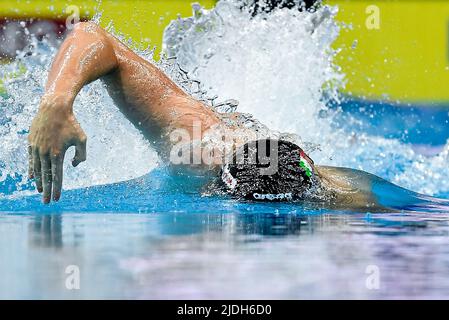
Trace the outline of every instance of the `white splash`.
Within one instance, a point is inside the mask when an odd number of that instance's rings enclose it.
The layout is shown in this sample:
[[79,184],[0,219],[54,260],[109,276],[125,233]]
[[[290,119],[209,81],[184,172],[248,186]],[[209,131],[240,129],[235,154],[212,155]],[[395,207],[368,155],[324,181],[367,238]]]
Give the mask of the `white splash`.
[[338,166],[346,166],[371,172],[412,190],[432,195],[449,192],[448,145],[440,155],[429,158],[415,153],[411,147],[396,140],[370,136],[360,132],[346,133],[331,126],[336,111],[329,111],[326,104],[330,99],[339,101],[338,89],[344,86],[344,76],[334,62],[334,58],[337,53],[331,46],[338,36],[341,27],[334,18],[339,8],[330,6],[323,6],[315,12],[300,12],[296,10],[282,9],[252,17],[248,11],[240,10],[238,0],[221,0],[211,12],[196,6],[193,18],[174,20],[165,32],[164,49],[169,56],[176,55],[181,66],[201,82],[211,95],[216,94],[222,99],[234,98],[240,101],[238,111],[251,113],[272,129],[299,134],[303,140],[321,145],[321,151],[311,154],[317,163]]
[[[88,161],[81,164],[76,168],[71,167],[69,160],[75,155],[72,147],[66,154],[64,177],[64,188],[69,189],[121,181],[126,180],[140,176],[148,172],[157,165],[157,156],[143,136],[123,116],[114,105],[102,83],[98,81],[89,85],[82,90],[75,101],[74,110],[77,118],[88,137]],[[42,95],[50,64],[56,50],[41,44],[36,43],[37,47],[30,56],[22,56],[11,64],[3,67],[1,71],[1,78],[5,78],[5,74],[25,70],[23,74],[9,79],[5,84],[8,93],[7,98],[0,100],[0,105],[2,112],[0,131],[1,142],[0,149],[0,183],[6,180],[8,176],[18,180],[16,186],[20,189],[27,181],[27,133],[32,119],[37,111],[40,99]]]
[[[191,81],[186,84],[184,74],[166,60],[159,64],[176,82],[202,100],[217,95],[221,101],[233,97],[240,102],[238,111],[251,113],[272,129],[299,134],[304,141],[321,144],[321,151],[311,154],[317,163],[352,167],[374,173],[413,190],[433,194],[449,192],[448,147],[439,156],[427,158],[416,154],[411,147],[398,141],[371,136],[358,132],[347,134],[332,127],[334,112],[325,106],[329,99],[338,100],[338,90],[344,83],[344,77],[333,61],[337,52],[330,47],[338,35],[340,27],[335,21],[336,7],[324,6],[314,13],[283,9],[253,17],[245,10],[240,10],[236,0],[221,0],[211,12],[195,6],[194,16],[186,20],[176,20],[165,30],[164,49],[168,55],[176,55],[179,63],[188,73],[190,78],[201,80],[201,87]],[[97,81],[84,88],[76,100],[74,108],[76,115],[88,137],[88,160],[75,169],[66,160],[64,188],[68,189],[122,181],[141,176],[157,166],[157,156],[142,136],[123,116],[114,105],[101,83]],[[12,64],[0,66],[0,79],[6,79],[7,97],[0,100],[0,195],[11,193],[5,187],[7,178],[15,180],[13,185],[20,190],[26,183],[27,162],[26,133],[35,114],[55,49],[41,44],[37,44],[31,56],[24,54]],[[153,59],[149,51],[139,53],[148,59]],[[7,75],[25,69],[21,75],[13,77]],[[74,154],[72,149],[65,158],[69,158]]]

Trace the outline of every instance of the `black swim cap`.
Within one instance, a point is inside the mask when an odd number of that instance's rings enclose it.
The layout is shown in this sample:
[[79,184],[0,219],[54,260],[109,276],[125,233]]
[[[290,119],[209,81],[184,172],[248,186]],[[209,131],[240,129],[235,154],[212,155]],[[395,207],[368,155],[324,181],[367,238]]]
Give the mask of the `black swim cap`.
[[232,163],[228,163],[223,167],[219,177],[219,184],[225,192],[233,196],[241,199],[275,201],[284,201],[299,200],[304,198],[304,192],[310,188],[313,182],[315,173],[313,162],[304,152],[301,148],[293,143],[287,141],[270,139],[262,139],[264,140],[253,141],[246,144],[238,150],[233,156]]

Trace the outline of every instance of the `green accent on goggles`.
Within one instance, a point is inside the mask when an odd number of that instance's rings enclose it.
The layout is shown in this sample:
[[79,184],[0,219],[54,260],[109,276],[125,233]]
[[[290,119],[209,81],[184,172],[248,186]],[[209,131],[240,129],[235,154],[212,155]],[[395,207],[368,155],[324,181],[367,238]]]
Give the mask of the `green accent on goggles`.
[[303,160],[300,160],[300,164],[299,164],[302,169],[306,172],[306,176],[308,176],[310,178],[312,175],[312,173],[309,167],[307,166]]

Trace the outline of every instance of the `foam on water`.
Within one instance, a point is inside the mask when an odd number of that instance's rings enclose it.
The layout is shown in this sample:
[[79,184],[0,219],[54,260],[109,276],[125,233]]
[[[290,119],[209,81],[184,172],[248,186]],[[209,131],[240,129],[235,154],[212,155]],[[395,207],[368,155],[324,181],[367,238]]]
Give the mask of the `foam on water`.
[[[301,135],[302,140],[318,144],[322,147],[311,155],[317,163],[358,168],[374,173],[413,190],[433,194],[441,194],[449,192],[448,165],[449,146],[439,156],[427,157],[416,154],[411,147],[395,140],[369,136],[360,132],[346,133],[332,125],[336,110],[328,110],[327,103],[329,99],[339,101],[338,89],[344,85],[344,76],[333,61],[337,52],[330,47],[338,35],[341,27],[335,20],[338,7],[324,6],[314,13],[283,9],[253,17],[247,10],[241,10],[235,0],[222,0],[210,11],[195,7],[193,18],[173,22],[166,30],[163,47],[169,56],[176,55],[181,68],[187,71],[190,79],[198,79],[202,85],[194,81],[186,81],[185,74],[167,59],[159,64],[174,80],[203,101],[216,95],[222,100],[233,98],[239,101],[238,111],[251,113],[272,129]],[[77,117],[88,137],[88,160],[75,169],[66,161],[64,188],[69,189],[121,181],[141,176],[157,166],[158,157],[143,137],[123,116],[113,104],[101,82],[97,81],[83,89],[76,100],[74,108]],[[6,98],[0,98],[0,196],[26,186],[27,157],[26,152],[26,134],[43,92],[49,66],[56,50],[44,44],[37,44],[31,55],[24,54],[12,64],[0,67],[0,79],[8,78],[11,73],[24,70],[19,76],[9,77],[5,84],[8,94]],[[6,189],[6,181],[12,179],[14,187]],[[152,59],[152,55],[141,51],[142,56]],[[74,154],[72,149],[65,158],[69,158]]]
[[439,156],[427,157],[415,153],[411,147],[393,139],[369,136],[361,132],[348,133],[333,126],[335,111],[328,110],[327,103],[331,100],[339,101],[338,89],[344,86],[344,76],[334,62],[334,57],[339,52],[331,47],[343,26],[334,20],[339,7],[323,6],[314,13],[283,9],[253,17],[250,12],[240,9],[236,1],[220,1],[212,11],[199,9],[192,18],[175,20],[165,31],[164,48],[170,55],[177,56],[179,63],[203,84],[210,94],[215,94],[223,98],[235,98],[240,102],[238,111],[251,113],[274,130],[286,131],[300,135],[303,141],[319,144],[321,151],[311,154],[317,163],[339,166],[347,166],[371,172],[413,190],[430,194],[443,194],[449,192],[448,166],[448,145]]
[[[69,189],[127,180],[145,174],[157,165],[157,156],[148,143],[129,121],[125,119],[115,106],[101,82],[97,81],[91,84],[82,90],[75,101],[74,110],[77,118],[88,137],[88,161],[79,165],[76,169],[72,168],[68,160],[65,164],[65,173],[64,188]],[[13,78],[5,83],[8,94],[7,98],[1,100],[0,105],[4,111],[0,129],[1,142],[0,161],[0,182],[5,180],[9,177],[15,178],[19,189],[26,184],[27,160],[26,150],[27,146],[26,136],[32,119],[37,111],[51,61],[56,50],[42,44],[37,44],[38,46],[32,55],[20,58],[10,65],[3,67],[2,74],[9,73],[22,69],[26,71],[18,77]],[[66,155],[66,160],[73,158],[74,152],[72,147]]]

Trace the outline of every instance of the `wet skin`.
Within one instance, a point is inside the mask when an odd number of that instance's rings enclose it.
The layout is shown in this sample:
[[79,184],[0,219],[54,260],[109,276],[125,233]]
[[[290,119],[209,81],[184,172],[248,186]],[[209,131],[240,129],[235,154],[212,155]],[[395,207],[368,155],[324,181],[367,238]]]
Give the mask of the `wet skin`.
[[[74,116],[73,105],[76,96],[83,87],[93,81],[100,79],[105,83],[109,94],[119,109],[142,133],[158,153],[165,153],[173,143],[169,138],[168,133],[173,130],[182,129],[194,136],[194,124],[199,124],[203,133],[223,123],[219,113],[187,94],[153,64],[140,57],[116,38],[95,24],[87,21],[77,24],[61,46],[50,69],[44,95],[41,100],[38,113],[32,122],[29,135],[29,178],[34,179],[38,192],[42,194],[44,203],[60,200],[63,178],[63,164],[65,152],[70,147],[75,145],[76,153],[71,165],[75,166],[86,160],[86,149],[87,137]],[[337,196],[333,200],[347,207],[378,207],[376,202],[369,192],[369,184],[363,184],[363,178],[356,182],[345,177],[347,173],[335,168],[317,166],[318,178],[324,187],[332,189]],[[236,148],[246,141],[241,132],[233,138]],[[219,169],[220,157],[219,161],[214,162],[215,170]],[[352,201],[347,201],[348,194]]]
[[86,136],[73,114],[73,103],[77,94],[86,85],[100,78],[106,83],[109,93],[120,110],[143,134],[153,145],[156,150],[160,151],[170,143],[163,133],[171,128],[180,128],[192,133],[192,123],[199,123],[203,132],[219,121],[216,113],[210,108],[188,95],[155,66],[137,55],[117,39],[92,22],[78,23],[64,42],[55,58],[49,73],[44,95],[41,100],[38,113],[32,123],[29,136],[29,177],[35,179],[37,190],[43,194],[43,202],[48,203],[52,200],[59,200],[62,187],[64,154],[69,147],[75,146],[76,153],[72,163],[74,167],[86,160]]

